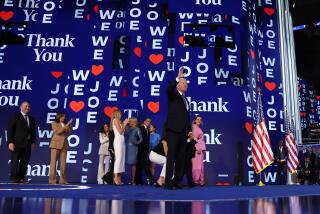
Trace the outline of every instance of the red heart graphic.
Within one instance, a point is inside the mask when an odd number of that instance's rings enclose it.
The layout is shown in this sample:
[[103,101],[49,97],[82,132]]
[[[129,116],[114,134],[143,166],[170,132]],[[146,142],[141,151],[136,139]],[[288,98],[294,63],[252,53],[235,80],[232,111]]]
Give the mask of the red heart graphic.
[[91,15],[89,14],[87,14],[86,17],[86,18],[89,22]]
[[103,71],[104,70],[104,66],[102,65],[92,65],[92,74],[96,76],[100,75]]
[[305,117],[306,116],[306,112],[300,112],[300,116]]
[[0,13],[0,17],[5,21],[7,21],[11,19],[14,15],[14,12],[12,11],[1,11]]
[[104,108],[104,112],[106,115],[107,116],[110,118],[112,117],[112,113],[116,110],[118,110],[118,107],[111,107],[107,106]]
[[78,112],[82,110],[84,108],[85,104],[83,101],[71,101],[70,104],[71,111],[72,109],[74,112]]
[[142,55],[141,48],[139,47],[135,47],[133,51],[134,51],[135,55],[139,57],[140,59],[141,57],[141,53]]
[[269,91],[273,91],[276,87],[277,86],[275,82],[270,82],[266,81],[265,84],[265,86]]
[[252,59],[254,60],[255,58],[255,53],[251,48],[250,50],[250,54]]
[[151,54],[149,57],[149,59],[152,63],[157,65],[158,64],[162,62],[163,58],[164,58],[162,54],[156,54],[158,55],[154,54]]
[[272,8],[265,7],[264,10],[265,13],[270,16],[274,14],[274,9]]
[[316,99],[319,100],[320,100],[320,96],[316,96]]
[[52,76],[53,76],[57,79],[61,77],[63,73],[60,71],[53,71],[51,72]]
[[159,112],[159,107],[160,103],[158,102],[154,102],[150,101],[149,103],[148,101],[147,107],[148,105],[148,109],[152,112],[155,113]]
[[301,87],[301,85],[298,85],[298,91],[300,91]]
[[93,7],[93,11],[96,13],[98,13],[99,7],[100,6],[96,5]]
[[252,123],[250,122],[246,122],[245,125],[245,127],[248,133],[251,134],[252,134]]
[[184,36],[180,36],[178,39],[179,43],[182,45],[184,45]]

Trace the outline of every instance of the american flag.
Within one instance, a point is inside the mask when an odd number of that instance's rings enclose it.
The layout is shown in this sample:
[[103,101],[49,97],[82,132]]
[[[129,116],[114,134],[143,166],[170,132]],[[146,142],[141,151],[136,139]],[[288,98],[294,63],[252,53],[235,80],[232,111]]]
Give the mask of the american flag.
[[258,97],[257,118],[256,125],[253,132],[252,154],[253,164],[256,173],[260,173],[263,170],[268,166],[273,163],[273,152],[271,146],[270,140],[267,129],[265,120],[263,114],[262,104],[261,99],[261,94],[259,90]]
[[290,120],[286,111],[286,119],[285,117],[286,123],[286,135],[285,140],[286,146],[288,150],[288,154],[287,169],[289,173],[293,173],[296,172],[297,167],[299,163],[298,156],[298,151],[297,146],[294,135],[293,134],[293,130],[290,130]]

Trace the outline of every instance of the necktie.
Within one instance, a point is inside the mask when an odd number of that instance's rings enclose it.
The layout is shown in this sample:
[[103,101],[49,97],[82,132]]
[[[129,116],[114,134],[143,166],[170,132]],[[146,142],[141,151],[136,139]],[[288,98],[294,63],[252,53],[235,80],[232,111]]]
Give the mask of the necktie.
[[[29,124],[28,115],[25,114],[24,117],[25,121],[26,120],[28,128],[29,128]],[[28,139],[29,141],[31,137],[30,136],[30,132],[28,135]]]
[[28,117],[25,113],[24,118],[26,121],[29,127],[29,124]]
[[184,94],[182,94],[182,96],[185,106],[187,110],[189,109],[188,106],[189,108],[187,100]]

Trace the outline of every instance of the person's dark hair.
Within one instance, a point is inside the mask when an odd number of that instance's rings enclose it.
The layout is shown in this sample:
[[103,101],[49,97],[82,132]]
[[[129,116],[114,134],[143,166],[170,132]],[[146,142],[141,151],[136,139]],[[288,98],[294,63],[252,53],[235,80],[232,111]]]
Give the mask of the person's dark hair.
[[105,133],[106,134],[104,130],[104,126],[106,125],[110,128],[109,124],[105,123],[106,124],[103,124],[99,132],[101,133]]
[[151,122],[151,118],[149,117],[145,117],[143,120],[143,122],[147,120],[150,120]]
[[25,103],[29,104],[30,106],[30,102],[26,100],[25,100],[21,102],[20,105],[20,106]]
[[196,115],[193,120],[192,123],[195,124],[196,119],[200,117],[201,118],[203,117],[200,115]]
[[[55,122],[60,123],[60,118],[66,115],[65,114],[64,112],[58,112],[57,114],[56,112]],[[63,122],[65,122],[64,120]]]

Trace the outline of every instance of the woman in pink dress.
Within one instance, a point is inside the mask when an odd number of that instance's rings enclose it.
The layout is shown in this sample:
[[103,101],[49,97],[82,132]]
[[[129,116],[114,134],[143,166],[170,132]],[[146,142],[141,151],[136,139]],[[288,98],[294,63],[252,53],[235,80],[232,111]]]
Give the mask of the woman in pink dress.
[[196,148],[195,156],[192,160],[192,174],[194,183],[199,185],[204,186],[205,183],[204,178],[204,165],[203,161],[204,157],[204,152],[206,149],[204,139],[204,135],[202,130],[200,127],[202,124],[202,117],[197,115],[193,121],[192,130],[194,137],[194,138],[197,142],[195,146]]

